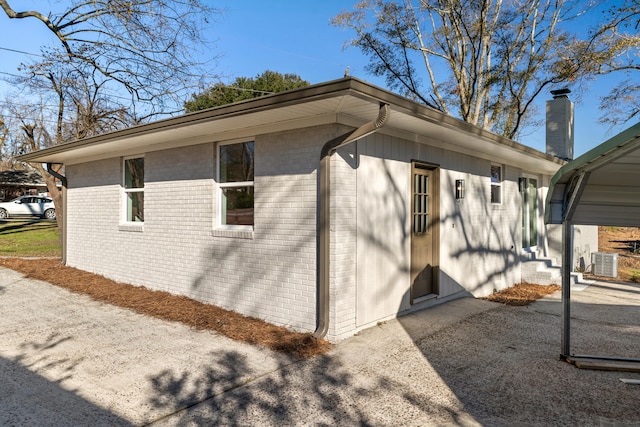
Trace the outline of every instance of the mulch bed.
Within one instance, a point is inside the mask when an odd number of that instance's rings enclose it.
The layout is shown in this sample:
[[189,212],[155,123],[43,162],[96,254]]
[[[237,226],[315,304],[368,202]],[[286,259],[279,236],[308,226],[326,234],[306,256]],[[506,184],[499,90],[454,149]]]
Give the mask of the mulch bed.
[[524,283],[520,283],[512,287],[494,293],[482,299],[514,306],[524,306],[538,299],[556,292],[562,289],[561,286],[555,285],[544,285]]
[[179,322],[197,329],[214,331],[229,338],[263,347],[299,358],[308,358],[325,353],[332,347],[328,341],[319,339],[308,333],[300,333],[212,305],[199,302],[187,297],[116,282],[101,276],[62,265],[59,259],[37,259],[1,258],[0,265],[22,273],[27,277],[47,282],[74,292],[87,295],[95,300],[130,309],[136,312],[165,320]]

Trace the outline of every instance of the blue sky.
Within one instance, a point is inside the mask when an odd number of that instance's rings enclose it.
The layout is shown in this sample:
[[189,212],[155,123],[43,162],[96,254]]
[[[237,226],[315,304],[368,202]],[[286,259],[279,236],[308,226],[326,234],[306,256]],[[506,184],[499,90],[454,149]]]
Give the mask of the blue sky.
[[[348,66],[351,75],[385,88],[384,80],[367,74],[365,70],[367,59],[355,48],[342,49],[344,44],[353,34],[330,25],[330,19],[342,11],[350,9],[357,0],[280,0],[276,1],[254,0],[221,0],[210,3],[224,10],[223,15],[211,21],[207,37],[214,42],[212,52],[201,52],[203,58],[217,58],[212,64],[212,74],[224,75],[226,82],[240,76],[255,76],[268,69],[284,73],[296,73],[313,84],[340,78]],[[40,23],[33,20],[10,20],[0,15],[0,73],[15,73],[18,64],[30,56],[5,50],[1,48],[38,53],[42,44],[52,42],[52,38]],[[602,95],[614,84],[615,80],[602,78],[597,81],[591,82],[587,94],[575,104],[575,155],[580,155],[614,135],[625,127],[613,129],[598,124],[597,120],[601,113],[597,110],[598,96]],[[540,127],[519,141],[544,152],[544,128]],[[49,4],[45,0],[27,1],[14,1],[10,2],[16,11],[32,8],[34,4]],[[544,113],[544,103],[551,95],[544,95],[537,102],[539,112]],[[10,88],[0,84],[0,99],[4,99],[4,95]]]

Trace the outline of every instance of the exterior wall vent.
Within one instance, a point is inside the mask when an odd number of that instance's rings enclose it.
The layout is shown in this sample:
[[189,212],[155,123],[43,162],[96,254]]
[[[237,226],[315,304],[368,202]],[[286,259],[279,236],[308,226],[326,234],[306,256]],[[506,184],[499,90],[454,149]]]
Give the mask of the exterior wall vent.
[[618,274],[617,270],[618,264],[618,254],[614,253],[595,252],[591,254],[591,262],[593,266],[593,274],[597,276],[616,278]]

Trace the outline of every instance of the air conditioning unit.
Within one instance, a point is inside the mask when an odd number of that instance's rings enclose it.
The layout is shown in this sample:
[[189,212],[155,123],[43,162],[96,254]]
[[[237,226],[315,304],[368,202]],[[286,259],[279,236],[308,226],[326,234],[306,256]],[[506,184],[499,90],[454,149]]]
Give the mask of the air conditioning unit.
[[591,261],[593,268],[593,274],[597,276],[616,278],[618,274],[617,272],[618,262],[618,254],[614,253],[596,252],[591,254]]

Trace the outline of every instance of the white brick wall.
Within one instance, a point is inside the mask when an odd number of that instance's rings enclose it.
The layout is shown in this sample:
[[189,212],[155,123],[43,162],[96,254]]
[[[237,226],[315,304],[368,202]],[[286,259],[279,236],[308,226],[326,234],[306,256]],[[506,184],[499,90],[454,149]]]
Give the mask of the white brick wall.
[[357,200],[356,176],[357,164],[356,144],[351,144],[342,148],[332,156],[331,175],[331,250],[330,297],[331,305],[330,336],[337,339],[352,335],[356,327],[356,305],[357,229],[357,220],[356,216]]
[[344,130],[333,125],[298,131],[255,137],[255,230],[252,238],[241,238],[243,233],[213,232],[216,221],[215,144],[211,143],[177,149],[145,153],[145,219],[143,231],[126,231],[120,227],[121,191],[121,158],[68,166],[68,265],[101,274],[119,281],[180,294],[300,330],[314,331],[316,319],[316,237],[317,169],[321,145]]

